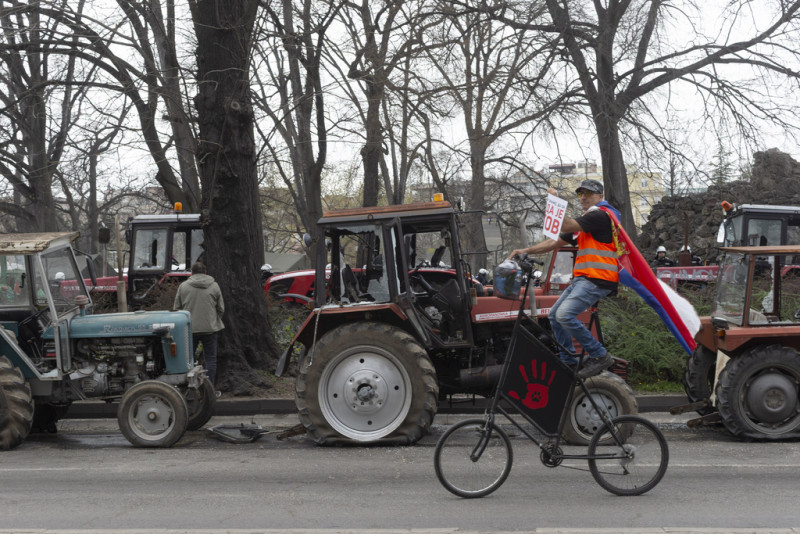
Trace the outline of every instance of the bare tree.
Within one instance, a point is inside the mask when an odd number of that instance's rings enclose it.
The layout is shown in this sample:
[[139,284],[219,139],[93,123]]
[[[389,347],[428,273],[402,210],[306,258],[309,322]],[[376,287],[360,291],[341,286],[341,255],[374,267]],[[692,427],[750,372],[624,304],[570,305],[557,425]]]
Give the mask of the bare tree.
[[[272,139],[271,134],[260,131],[263,143],[294,200],[297,211],[306,230],[315,235],[316,222],[322,216],[322,175],[328,152],[328,128],[325,104],[325,90],[322,83],[324,72],[324,53],[328,43],[327,33],[343,3],[338,1],[323,3],[306,0],[262,0],[266,16],[254,45],[254,53],[257,64],[253,74],[257,82],[254,86],[255,103],[269,118],[282,143]],[[283,158],[281,147],[286,147],[289,156]]]
[[[136,44],[138,53],[145,61],[144,77],[149,87],[161,97],[165,108],[164,118],[169,121],[172,138],[169,143],[174,146],[179,172],[179,181],[186,210],[193,213],[198,210],[200,197],[199,180],[195,156],[196,152],[196,134],[187,92],[186,68],[182,68],[177,47],[175,0],[152,1],[130,0],[117,0],[135,32],[131,39]],[[171,189],[175,176],[168,173],[160,179],[167,183],[165,190]],[[155,114],[147,120],[155,120]],[[160,174],[166,171],[160,169]]]
[[[15,73],[9,79],[13,85],[15,75],[20,81],[17,88],[3,93],[8,97],[3,110],[8,112],[16,107],[32,110],[30,96],[37,91],[52,95],[54,87],[71,96],[57,99],[61,108],[57,111],[49,109],[44,102],[36,103],[40,107],[34,116],[43,121],[47,117],[60,117],[66,127],[73,118],[66,106],[72,105],[77,95],[92,91],[94,95],[116,93],[121,100],[127,98],[135,108],[142,137],[151,155],[157,171],[154,176],[171,202],[182,202],[187,210],[195,212],[199,204],[198,182],[194,158],[194,135],[191,129],[192,118],[185,111],[188,101],[179,87],[182,82],[175,50],[174,7],[172,0],[166,1],[167,15],[161,15],[161,3],[118,0],[124,14],[121,20],[93,18],[83,11],[83,0],[77,4],[64,0],[30,3],[11,0],[0,8],[5,37],[0,49],[12,66],[8,72],[16,73],[27,66],[45,69],[53,60],[47,61],[43,54],[58,58],[55,64],[64,65],[71,78],[53,77],[54,69],[34,73],[26,72],[22,78]],[[30,192],[18,186],[18,196],[35,195],[40,209],[37,216],[46,217],[49,212],[47,194],[38,176],[34,174],[34,186]],[[34,152],[41,159],[46,154],[52,161],[39,161],[32,169],[46,177],[51,175],[57,161],[53,158],[62,154],[56,141],[45,151]],[[136,68],[129,55],[122,57],[117,54],[119,50],[133,51],[140,56],[142,67]],[[168,120],[166,132],[158,128],[161,110]],[[62,133],[56,136],[63,146],[66,131],[62,125]],[[176,175],[172,164],[176,160],[182,174]],[[32,136],[36,131],[26,127],[25,135]]]
[[[561,53],[571,64],[579,77],[599,145],[608,201],[622,209],[624,226],[633,234],[635,227],[631,209],[623,146],[626,135],[633,131],[646,132],[667,106],[655,104],[675,97],[681,85],[699,96],[705,116],[712,120],[726,114],[744,137],[756,141],[758,128],[754,120],[761,120],[789,129],[796,128],[791,102],[783,103],[768,90],[771,81],[797,80],[798,70],[788,65],[800,65],[800,53],[796,46],[800,1],[781,2],[760,8],[759,20],[768,19],[767,24],[757,24],[753,4],[747,0],[734,0],[724,5],[715,20],[719,22],[710,35],[702,35],[701,24],[711,26],[710,5],[688,2],[678,6],[665,0],[594,2],[588,4],[579,0],[544,0],[548,16],[534,21],[521,21],[501,9],[488,9],[511,27],[549,32],[559,37]],[[688,28],[683,38],[674,28]]]
[[[0,203],[0,209],[16,218],[16,231],[54,231],[58,229],[56,202],[53,192],[53,181],[75,120],[73,109],[86,93],[86,87],[73,88],[77,59],[70,55],[64,62],[58,52],[62,45],[63,27],[58,22],[46,20],[37,6],[23,6],[13,3],[0,9],[3,37],[0,47],[0,83],[4,89],[0,91],[0,126],[4,131],[4,139],[0,144],[0,174],[11,186],[11,195]],[[80,1],[76,7],[76,16],[80,18],[84,2]],[[58,4],[65,9],[67,1]]]
[[[358,2],[348,2],[347,9],[342,11],[342,19],[352,48],[348,63],[347,77],[357,82],[366,101],[364,107],[353,91],[350,96],[359,108],[363,130],[364,145],[361,150],[364,175],[363,206],[374,206],[378,204],[382,181],[387,196],[394,202],[403,201],[398,196],[403,194],[405,188],[402,176],[407,176],[410,167],[408,158],[413,156],[415,151],[408,143],[408,122],[413,116],[408,104],[409,86],[413,78],[411,64],[415,55],[419,53],[422,35],[429,22],[417,14],[424,2],[395,1],[378,3],[362,0]],[[402,154],[393,154],[395,161],[401,161],[402,169],[396,168],[395,182],[397,187],[393,186],[385,159],[390,150],[384,140],[389,126],[383,122],[392,120],[387,107],[387,92],[396,88],[400,102],[401,123],[399,143]],[[398,85],[392,78],[396,71],[402,71]]]
[[[433,37],[445,45],[430,54],[431,63],[440,71],[449,97],[455,101],[463,115],[469,150],[470,168],[470,183],[467,206],[470,210],[486,211],[486,180],[489,169],[500,164],[514,167],[511,158],[506,159],[501,151],[493,154],[492,147],[502,136],[529,133],[547,121],[554,121],[559,112],[566,114],[575,101],[578,90],[570,85],[570,77],[559,77],[560,57],[552,39],[539,32],[527,30],[524,17],[532,20],[541,15],[541,7],[538,12],[534,2],[527,11],[518,13],[516,30],[480,13],[479,2],[455,12],[448,2],[443,4],[438,34]],[[486,249],[478,218],[472,218],[472,222],[466,233],[467,250],[477,251]],[[476,268],[485,266],[485,259],[478,257],[474,262]]]

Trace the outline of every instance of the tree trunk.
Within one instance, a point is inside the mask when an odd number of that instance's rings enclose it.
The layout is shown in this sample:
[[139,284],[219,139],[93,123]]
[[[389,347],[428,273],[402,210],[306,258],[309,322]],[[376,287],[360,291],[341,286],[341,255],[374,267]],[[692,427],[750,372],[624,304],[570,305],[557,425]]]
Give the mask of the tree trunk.
[[89,163],[89,197],[87,209],[89,230],[88,243],[89,253],[94,254],[98,252],[99,215],[97,204],[97,170],[98,154],[94,152],[88,155]]
[[380,188],[380,166],[383,136],[380,118],[380,112],[383,95],[383,90],[377,87],[372,81],[367,81],[368,104],[366,120],[366,143],[361,152],[364,169],[364,180],[363,207],[377,206]]
[[626,169],[619,139],[619,131],[615,121],[607,116],[595,120],[603,170],[604,188],[604,198],[621,212],[622,216],[621,224],[632,239],[636,241],[637,233],[630,200],[630,195]]
[[[483,213],[474,213],[464,217],[465,231],[461,236],[462,246],[462,253],[468,253],[465,258],[475,274],[480,268],[486,268],[486,244],[482,223]],[[471,211],[485,211],[485,164],[487,144],[480,142],[470,142],[471,177],[470,190],[467,209]]]
[[205,249],[204,257],[210,274],[219,282],[226,305],[225,326],[220,339],[218,388],[244,394],[255,386],[267,385],[254,370],[266,370],[277,355],[277,349],[267,324],[267,307],[259,282],[259,266],[263,257],[263,243],[255,160],[254,119],[249,90],[249,70],[252,33],[258,2],[254,0],[198,0],[190,4],[198,45],[198,93],[195,100],[199,123],[198,157],[202,190],[201,212],[204,225]]

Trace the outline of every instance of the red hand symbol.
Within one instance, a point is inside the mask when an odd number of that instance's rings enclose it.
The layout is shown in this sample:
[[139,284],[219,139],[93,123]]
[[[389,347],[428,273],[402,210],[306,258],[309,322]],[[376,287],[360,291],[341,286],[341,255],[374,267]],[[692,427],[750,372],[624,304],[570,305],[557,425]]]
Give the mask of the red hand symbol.
[[[529,379],[525,370],[524,366],[520,365],[520,370],[527,385],[527,392],[524,398],[521,399],[522,404],[529,409],[537,409],[545,407],[549,400],[549,387],[555,378],[556,370],[551,371],[549,379],[544,383],[547,375],[546,368],[546,362],[542,362],[541,369],[541,380],[533,383]],[[537,377],[537,362],[534,358],[531,363],[532,375],[535,380]],[[515,391],[509,391],[509,396],[520,401],[520,395]]]

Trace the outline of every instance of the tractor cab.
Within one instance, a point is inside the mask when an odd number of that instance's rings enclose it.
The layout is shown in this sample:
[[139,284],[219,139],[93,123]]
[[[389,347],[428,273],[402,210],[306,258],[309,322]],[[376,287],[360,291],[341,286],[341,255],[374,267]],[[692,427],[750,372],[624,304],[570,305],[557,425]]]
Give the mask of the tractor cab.
[[147,299],[151,291],[155,287],[167,276],[188,277],[192,263],[196,262],[203,251],[203,232],[200,226],[200,214],[174,214],[172,215],[140,215],[130,220],[126,236],[130,249],[127,274],[129,302],[134,303]]
[[736,207],[728,202],[722,202],[726,217],[720,226],[717,241],[725,247],[748,246],[768,246],[790,244],[800,244],[800,207],[788,206],[744,204]]
[[332,211],[319,220],[320,236],[317,242],[317,265],[324,265],[326,269],[317,269],[315,285],[316,308],[332,307],[347,308],[353,313],[365,307],[385,310],[392,308],[394,313],[407,316],[417,338],[423,340],[426,346],[445,347],[468,345],[471,341],[469,284],[466,264],[460,260],[461,252],[459,247],[456,213],[447,202]]
[[723,248],[724,255],[718,276],[715,297],[712,305],[711,322],[719,329],[717,348],[727,352],[737,350],[743,343],[748,344],[751,337],[759,337],[755,331],[747,331],[741,340],[735,331],[734,327],[791,326],[800,327],[800,246],[795,245],[768,247],[735,247]]
[[[2,335],[7,354],[13,362],[29,364],[22,367],[27,377],[58,378],[72,365],[68,341],[69,322],[80,313],[85,313],[91,302],[70,243],[78,237],[78,233],[42,233],[38,234],[7,234],[0,238],[0,316],[3,328]],[[92,261],[87,261],[87,267],[94,278]],[[17,343],[10,333],[16,337]]]

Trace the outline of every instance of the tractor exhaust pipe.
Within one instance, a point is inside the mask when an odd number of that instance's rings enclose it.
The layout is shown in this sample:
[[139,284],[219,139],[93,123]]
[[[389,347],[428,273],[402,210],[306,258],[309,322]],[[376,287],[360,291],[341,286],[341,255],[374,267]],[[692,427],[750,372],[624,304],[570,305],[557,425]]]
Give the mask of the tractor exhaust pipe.
[[502,372],[503,365],[492,365],[480,367],[460,370],[459,380],[462,387],[479,389],[492,388],[498,383]]

